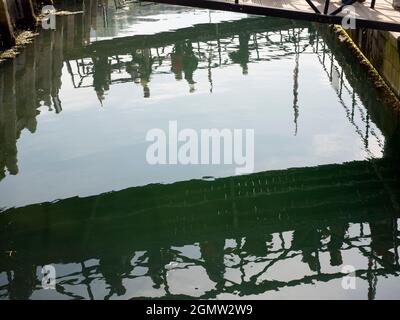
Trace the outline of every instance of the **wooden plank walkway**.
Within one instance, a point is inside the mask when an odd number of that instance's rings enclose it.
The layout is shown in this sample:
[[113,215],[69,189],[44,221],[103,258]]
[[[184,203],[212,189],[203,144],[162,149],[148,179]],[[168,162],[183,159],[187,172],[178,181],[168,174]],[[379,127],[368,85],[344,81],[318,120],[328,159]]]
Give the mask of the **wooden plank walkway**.
[[[234,0],[155,0],[154,2],[221,10],[241,12],[250,14],[272,16],[286,18],[312,21],[324,23],[342,24],[341,23],[346,12],[340,12],[335,15],[330,14],[341,7],[341,0],[331,0],[327,9],[328,14],[324,14],[325,4],[325,0],[310,0],[321,13],[316,13],[306,0],[239,0],[237,4]],[[356,27],[362,27],[400,32],[400,11],[396,11],[392,5],[392,0],[376,0],[374,9],[370,8],[372,0],[368,0],[363,3],[356,2],[353,4],[356,21]]]
[[[352,5],[355,9],[355,15],[356,19],[377,21],[400,24],[400,11],[394,10],[391,0],[377,0],[374,9],[369,8],[372,1],[368,0],[362,3],[357,2]],[[314,13],[313,9],[308,4],[305,0],[247,0],[242,3],[260,6],[275,8],[280,8],[297,12],[305,12]],[[341,6],[341,0],[330,1],[328,12],[333,12]],[[325,0],[312,1],[321,13],[324,11]],[[342,11],[338,16],[345,16]]]

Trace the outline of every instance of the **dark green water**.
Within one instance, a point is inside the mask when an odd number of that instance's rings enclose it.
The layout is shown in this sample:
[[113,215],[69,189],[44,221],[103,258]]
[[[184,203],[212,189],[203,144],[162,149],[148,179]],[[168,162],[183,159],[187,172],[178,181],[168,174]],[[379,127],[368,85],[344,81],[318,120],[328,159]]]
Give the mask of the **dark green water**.
[[[156,297],[183,298],[316,298],[395,299],[400,297],[398,242],[399,238],[399,220],[398,115],[380,102],[365,75],[352,58],[322,27],[292,21],[170,6],[137,4],[118,9],[111,0],[108,6],[86,6],[84,15],[58,17],[56,31],[43,31],[17,59],[0,66],[0,248],[0,299],[109,299]],[[235,176],[234,165],[149,165],[146,161],[146,132],[154,128],[168,129],[168,121],[177,121],[180,128],[255,129],[254,174]],[[41,269],[52,264],[56,271],[56,289],[43,289]],[[344,266],[355,267],[355,289],[343,289]]]

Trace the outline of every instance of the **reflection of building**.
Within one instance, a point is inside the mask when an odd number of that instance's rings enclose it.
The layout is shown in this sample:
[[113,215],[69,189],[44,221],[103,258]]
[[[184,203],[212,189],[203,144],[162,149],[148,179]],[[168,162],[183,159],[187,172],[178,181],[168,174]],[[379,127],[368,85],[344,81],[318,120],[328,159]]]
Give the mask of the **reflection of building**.
[[[17,132],[16,123],[17,125],[16,108],[15,83],[15,69],[14,64],[7,64],[4,68],[5,73],[0,73],[0,83],[2,86],[0,92],[0,180],[5,177],[5,169],[6,167],[10,174],[17,174],[18,170],[17,163],[17,157],[16,138]],[[5,74],[8,74],[9,72],[12,76],[6,79]]]

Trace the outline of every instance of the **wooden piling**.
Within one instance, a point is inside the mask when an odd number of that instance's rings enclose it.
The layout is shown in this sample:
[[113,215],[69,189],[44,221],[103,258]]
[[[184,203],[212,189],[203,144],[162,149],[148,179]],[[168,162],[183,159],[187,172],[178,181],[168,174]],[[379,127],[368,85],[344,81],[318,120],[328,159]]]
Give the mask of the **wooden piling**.
[[37,20],[37,16],[45,5],[53,5],[53,0],[0,0],[0,47],[7,48],[16,45],[16,28],[25,29],[30,29],[36,26]]
[[28,25],[29,26],[33,26],[36,22],[37,16],[36,18],[35,8],[32,1],[34,0],[20,0],[21,5],[24,17],[24,23]]
[[10,16],[8,10],[7,0],[0,0],[0,29],[1,41],[3,42],[3,46],[11,46],[15,45],[15,42],[14,27],[11,21]]

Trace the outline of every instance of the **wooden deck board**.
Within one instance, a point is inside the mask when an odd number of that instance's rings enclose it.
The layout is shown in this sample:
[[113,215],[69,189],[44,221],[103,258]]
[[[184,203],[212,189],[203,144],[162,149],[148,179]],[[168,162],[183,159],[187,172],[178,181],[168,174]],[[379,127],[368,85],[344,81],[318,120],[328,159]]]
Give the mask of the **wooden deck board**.
[[[336,16],[320,14],[316,14],[305,0],[240,0],[237,6],[234,0],[156,0],[155,2],[174,4],[205,8],[240,12],[261,15],[271,16],[328,23],[340,24],[345,13],[340,11]],[[370,8],[371,0],[368,0],[363,3],[356,2],[352,5],[355,9],[356,27],[363,27],[381,29],[392,31],[400,32],[400,11],[395,10],[392,5],[392,0],[376,0],[375,9]],[[329,14],[341,6],[341,0],[331,0],[328,11]],[[324,12],[325,0],[311,0],[320,12]]]
[[[371,20],[392,23],[400,23],[400,11],[396,11],[392,6],[392,1],[388,0],[377,0],[374,9],[369,8],[371,1],[368,0],[363,3],[354,2],[355,14],[357,19]],[[292,11],[314,13],[312,9],[305,0],[247,0],[238,2],[241,4],[290,10]],[[340,7],[342,1],[338,0],[333,0],[330,4],[328,12],[331,12]],[[318,9],[323,12],[325,1],[323,0],[312,1]],[[344,16],[343,12],[337,15]]]

